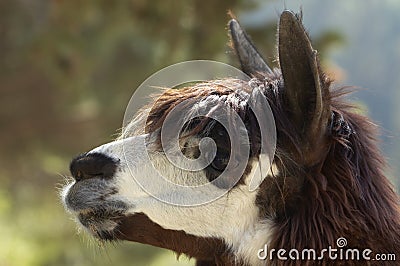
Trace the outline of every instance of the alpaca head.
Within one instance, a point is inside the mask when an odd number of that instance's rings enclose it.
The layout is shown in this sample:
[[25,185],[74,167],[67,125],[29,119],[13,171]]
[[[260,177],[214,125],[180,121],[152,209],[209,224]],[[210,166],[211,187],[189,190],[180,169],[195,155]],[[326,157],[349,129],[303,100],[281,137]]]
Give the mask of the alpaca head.
[[[63,190],[63,199],[66,207],[91,234],[103,240],[129,240],[166,248],[204,261],[241,262],[256,265],[261,263],[257,258],[257,251],[267,243],[279,245],[287,241],[296,241],[296,231],[290,236],[281,228],[307,214],[315,218],[312,213],[320,208],[329,208],[334,200],[342,195],[345,200],[358,201],[339,189],[354,185],[362,193],[358,179],[329,180],[342,166],[332,167],[332,174],[327,169],[336,155],[338,161],[351,164],[352,140],[359,127],[353,123],[358,118],[350,115],[330,89],[331,82],[320,70],[318,59],[298,16],[289,11],[284,11],[280,18],[278,32],[278,46],[279,68],[272,69],[267,65],[236,20],[230,20],[229,27],[233,46],[241,64],[244,78],[228,78],[195,83],[175,89],[167,89],[154,100],[154,104],[145,108],[128,124],[119,138],[79,156],[72,161],[70,167],[74,181]],[[315,245],[331,241],[337,233],[346,233],[335,219],[329,226],[333,228],[330,232],[317,223],[306,225],[310,232],[327,234],[310,243]],[[342,210],[345,219],[358,219]],[[319,207],[305,207],[314,200]],[[342,170],[352,176],[351,170]]]

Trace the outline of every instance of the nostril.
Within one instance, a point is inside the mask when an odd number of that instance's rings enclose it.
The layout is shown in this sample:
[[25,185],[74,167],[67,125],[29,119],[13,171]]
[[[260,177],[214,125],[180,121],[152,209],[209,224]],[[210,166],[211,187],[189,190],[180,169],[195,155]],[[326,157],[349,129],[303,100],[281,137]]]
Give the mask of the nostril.
[[85,179],[88,179],[96,177],[103,178],[112,178],[116,170],[117,165],[117,161],[101,153],[91,153],[89,154],[83,154],[75,158],[71,162],[70,167],[70,171],[75,180],[78,181]]

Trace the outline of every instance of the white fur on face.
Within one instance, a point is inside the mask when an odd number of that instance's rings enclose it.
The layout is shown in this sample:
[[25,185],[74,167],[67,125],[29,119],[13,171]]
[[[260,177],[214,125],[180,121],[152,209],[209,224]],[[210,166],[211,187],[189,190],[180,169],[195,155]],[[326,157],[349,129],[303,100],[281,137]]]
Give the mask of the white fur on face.
[[[271,221],[261,220],[259,216],[259,210],[255,202],[258,190],[250,191],[248,187],[249,180],[244,179],[244,184],[238,185],[218,199],[199,206],[177,206],[163,202],[146,192],[141,186],[145,182],[151,182],[150,186],[158,193],[164,193],[163,197],[180,198],[184,199],[191,195],[183,195],[159,185],[151,175],[154,175],[154,167],[172,182],[192,186],[209,182],[204,171],[192,172],[180,169],[169,162],[163,153],[157,152],[148,153],[153,164],[146,163],[144,152],[134,148],[149,135],[141,135],[112,142],[101,146],[88,153],[97,152],[119,160],[120,164],[113,178],[113,185],[117,187],[118,193],[113,196],[127,204],[129,208],[126,214],[144,213],[154,222],[166,229],[177,230],[182,230],[189,234],[202,237],[212,237],[224,239],[226,243],[239,258],[253,265],[260,265],[264,263],[257,258],[257,251],[265,245],[271,233]],[[192,196],[199,192],[196,187],[191,187]],[[249,177],[253,175],[256,167],[252,167]],[[256,165],[258,161],[253,161],[251,165]]]

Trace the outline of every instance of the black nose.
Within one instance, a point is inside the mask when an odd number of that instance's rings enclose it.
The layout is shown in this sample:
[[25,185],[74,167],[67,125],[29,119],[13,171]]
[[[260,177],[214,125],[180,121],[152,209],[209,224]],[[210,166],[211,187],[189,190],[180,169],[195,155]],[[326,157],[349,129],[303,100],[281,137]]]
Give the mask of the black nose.
[[96,177],[101,178],[112,178],[116,170],[117,166],[117,161],[101,153],[91,153],[89,154],[84,154],[77,157],[72,160],[70,164],[70,171],[75,180],[78,181],[85,179],[88,179]]

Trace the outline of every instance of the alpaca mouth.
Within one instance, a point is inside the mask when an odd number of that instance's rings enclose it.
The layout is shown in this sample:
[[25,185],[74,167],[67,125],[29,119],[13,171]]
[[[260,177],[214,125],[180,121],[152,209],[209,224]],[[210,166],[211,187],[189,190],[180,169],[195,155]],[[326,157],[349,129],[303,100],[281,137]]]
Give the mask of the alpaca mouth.
[[83,180],[69,185],[64,189],[63,196],[63,201],[66,209],[74,215],[82,226],[93,236],[102,240],[114,240],[114,235],[113,231],[117,227],[129,208],[128,204],[127,204],[116,196],[117,190],[110,182],[102,179],[95,178],[93,179]]

